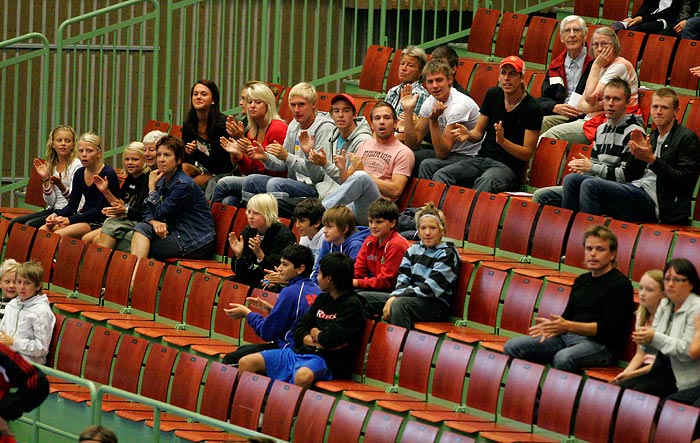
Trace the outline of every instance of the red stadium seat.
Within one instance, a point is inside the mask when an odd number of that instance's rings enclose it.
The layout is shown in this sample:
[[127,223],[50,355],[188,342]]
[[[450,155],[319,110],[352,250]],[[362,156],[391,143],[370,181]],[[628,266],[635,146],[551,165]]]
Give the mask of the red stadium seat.
[[490,56],[492,52],[492,43],[499,17],[501,12],[498,10],[483,8],[479,8],[473,16],[472,25],[470,32],[470,37],[467,44],[467,51],[470,52]]
[[530,187],[541,188],[551,186],[555,186],[558,182],[559,174],[568,143],[566,140],[558,140],[542,137],[539,141],[529,173],[529,179],[528,183]]
[[331,410],[335,401],[335,397],[319,393],[308,389],[305,393],[300,406],[293,437],[292,443],[322,442],[324,436]]
[[654,34],[650,34],[647,38],[643,51],[643,55],[639,69],[639,81],[643,83],[649,83],[662,86],[666,85],[669,73],[670,63],[673,55],[673,51],[676,41],[676,37],[665,36]]
[[289,440],[293,419],[296,415],[297,410],[303,390],[298,386],[277,380],[273,384],[267,397],[266,402],[261,432],[272,437],[287,441]]
[[436,410],[417,410],[411,411],[411,415],[419,419],[434,423],[442,422],[446,420],[457,421],[469,421],[494,422],[496,414],[503,376],[508,362],[508,357],[502,354],[479,349],[470,368],[469,381],[465,405],[469,408],[477,409],[489,415],[491,418],[484,416],[457,412],[443,408]]
[[602,443],[610,441],[612,426],[618,400],[621,390],[619,386],[596,380],[588,379],[585,383],[578,402],[578,407],[575,420],[574,436],[578,439],[594,443]]
[[606,20],[612,20],[617,21],[622,20],[628,16],[630,0],[607,0],[603,2],[602,18]]
[[371,45],[366,52],[359,81],[359,88],[365,90],[377,92],[384,92],[384,77],[394,48],[376,45]]
[[697,56],[700,50],[700,41],[685,39],[681,39],[674,55],[672,65],[670,80],[670,86],[676,88],[681,88],[693,91],[697,91],[698,87],[698,77],[692,74],[689,69],[698,65],[698,60]]
[[[494,53],[495,56],[501,58],[513,55],[518,55],[520,52],[520,47],[523,34],[528,18],[528,14],[521,14],[510,12],[504,12],[498,30]],[[478,105],[482,102],[477,101]]]
[[[499,416],[529,426],[533,423],[537,395],[540,388],[540,380],[544,371],[544,366],[518,359],[513,359],[510,364],[501,404]],[[445,426],[470,434],[479,432],[483,435],[486,431],[493,432],[517,432],[523,429],[492,422],[445,421]]]
[[621,400],[617,410],[617,414],[614,428],[613,441],[620,441],[623,439],[627,441],[639,441],[637,442],[649,441],[652,433],[657,406],[660,400],[658,397],[636,391],[631,389],[628,389],[623,392]]
[[329,442],[346,443],[354,443],[359,441],[361,433],[364,423],[369,411],[368,407],[343,400],[339,400],[334,410],[327,438]]
[[4,259],[13,259],[19,262],[23,262],[27,260],[31,246],[37,231],[35,228],[21,224],[15,223],[12,227],[8,238],[6,244]]
[[497,86],[499,75],[499,63],[479,63],[475,68],[471,83],[468,88],[471,98],[480,106],[482,105],[486,91],[492,87]]
[[556,19],[537,16],[533,16],[530,20],[523,45],[522,55],[523,61],[543,65],[547,65],[548,53],[555,28],[556,29],[558,22]]
[[[465,381],[466,372],[470,361],[473,350],[472,346],[447,339],[442,341],[435,366],[430,393],[432,398],[437,398],[461,407]],[[379,407],[399,412],[414,411],[450,411],[446,406],[439,405],[434,402],[411,402],[387,400],[383,400],[376,403]]]
[[400,393],[377,391],[361,391],[345,390],[345,397],[365,402],[372,402],[381,400],[396,401],[427,401],[428,386],[433,358],[438,340],[437,336],[425,334],[417,331],[409,331],[403,350],[397,387],[424,395],[420,398]]

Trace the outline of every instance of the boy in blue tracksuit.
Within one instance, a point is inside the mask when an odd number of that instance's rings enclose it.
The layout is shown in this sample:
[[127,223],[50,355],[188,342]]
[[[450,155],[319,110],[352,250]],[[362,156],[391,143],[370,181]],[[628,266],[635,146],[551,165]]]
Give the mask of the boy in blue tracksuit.
[[324,228],[324,234],[325,238],[321,246],[312,277],[316,282],[318,273],[318,265],[323,257],[331,252],[340,252],[350,257],[354,263],[364,241],[369,236],[370,230],[364,226],[356,226],[356,222],[355,215],[348,207],[339,205],[328,209],[323,214],[322,221]]
[[258,336],[269,343],[243,345],[233,352],[226,355],[223,360],[224,364],[236,365],[242,356],[270,349],[282,349],[288,347],[294,348],[293,329],[297,322],[313,303],[320,292],[318,285],[309,277],[314,263],[313,254],[308,247],[294,244],[286,247],[282,252],[280,264],[273,272],[268,272],[268,279],[274,283],[288,283],[286,287],[282,289],[274,306],[256,297],[247,297],[249,305],[268,312],[267,316],[254,312],[244,305],[232,303],[230,309],[223,309],[228,316],[237,319],[245,317],[248,324]]
[[320,262],[318,280],[322,292],[306,314],[301,317],[294,330],[295,345],[294,349],[290,348],[269,350],[243,357],[239,365],[239,376],[245,371],[264,374],[273,379],[293,383],[307,389],[316,381],[348,377],[360,342],[364,325],[361,302],[352,287],[353,263],[345,254],[335,252],[326,255]]

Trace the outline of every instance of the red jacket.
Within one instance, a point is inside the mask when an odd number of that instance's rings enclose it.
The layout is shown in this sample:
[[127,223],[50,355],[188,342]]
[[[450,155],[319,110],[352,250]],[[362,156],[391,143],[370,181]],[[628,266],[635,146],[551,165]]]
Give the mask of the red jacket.
[[[276,177],[287,177],[287,171],[270,171],[266,169],[262,161],[258,160],[254,160],[247,155],[243,155],[238,164],[238,170],[241,175],[245,176],[253,174],[264,174]],[[269,125],[261,146],[265,148],[271,143],[275,142],[281,144],[283,143],[286,135],[287,125],[283,120],[273,119]],[[248,137],[252,143],[256,140]]]
[[408,242],[397,231],[392,231],[384,242],[380,245],[377,238],[371,235],[366,238],[359,252],[354,265],[354,278],[358,280],[357,288],[383,291],[392,291],[396,284],[399,268],[403,258],[409,246]]
[[[566,75],[565,63],[567,51],[565,50],[551,61],[542,85],[541,95],[537,100],[543,110],[544,115],[552,115],[554,106],[565,102],[568,88],[567,84]],[[582,94],[585,88],[591,65],[594,59],[588,54],[584,60],[584,64],[581,77],[576,87],[575,92]]]

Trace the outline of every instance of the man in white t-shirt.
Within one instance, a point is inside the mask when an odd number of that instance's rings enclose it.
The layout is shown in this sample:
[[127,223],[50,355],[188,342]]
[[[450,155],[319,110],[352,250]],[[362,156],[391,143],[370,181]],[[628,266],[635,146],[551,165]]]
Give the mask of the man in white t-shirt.
[[[468,141],[459,142],[452,135],[450,131],[455,128],[455,124],[460,123],[469,128],[474,128],[480,114],[478,105],[468,96],[459,92],[452,87],[453,80],[451,67],[443,61],[432,60],[426,64],[423,72],[427,88],[431,95],[424,103],[420,110],[417,122],[405,122],[405,139],[408,146],[415,151],[417,173],[418,177],[454,184],[449,180],[450,174],[442,174],[442,170],[456,167],[458,162],[466,156],[474,156],[478,152],[481,142],[472,143]],[[402,97],[402,104],[405,110],[413,109],[416,104],[416,98],[405,93]],[[429,131],[434,149],[417,149]]]
[[347,165],[345,151],[335,155],[333,159],[339,171],[341,186],[323,200],[324,207],[329,208],[339,205],[349,205],[360,225],[367,225],[367,206],[381,196],[393,201],[400,197],[409,178],[414,164],[414,153],[405,145],[396,139],[394,133],[398,118],[395,109],[386,101],[378,101],[371,111],[371,122],[376,138],[366,140],[359,148],[356,154],[348,154],[351,165]]

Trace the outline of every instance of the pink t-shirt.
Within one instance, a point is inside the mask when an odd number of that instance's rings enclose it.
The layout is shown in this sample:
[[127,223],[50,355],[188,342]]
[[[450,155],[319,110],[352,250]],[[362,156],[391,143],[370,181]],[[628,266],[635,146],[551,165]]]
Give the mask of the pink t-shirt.
[[412,150],[402,143],[397,140],[388,144],[381,144],[372,138],[365,141],[359,148],[356,154],[362,158],[365,172],[383,180],[391,180],[393,173],[410,177],[412,172],[415,160]]

